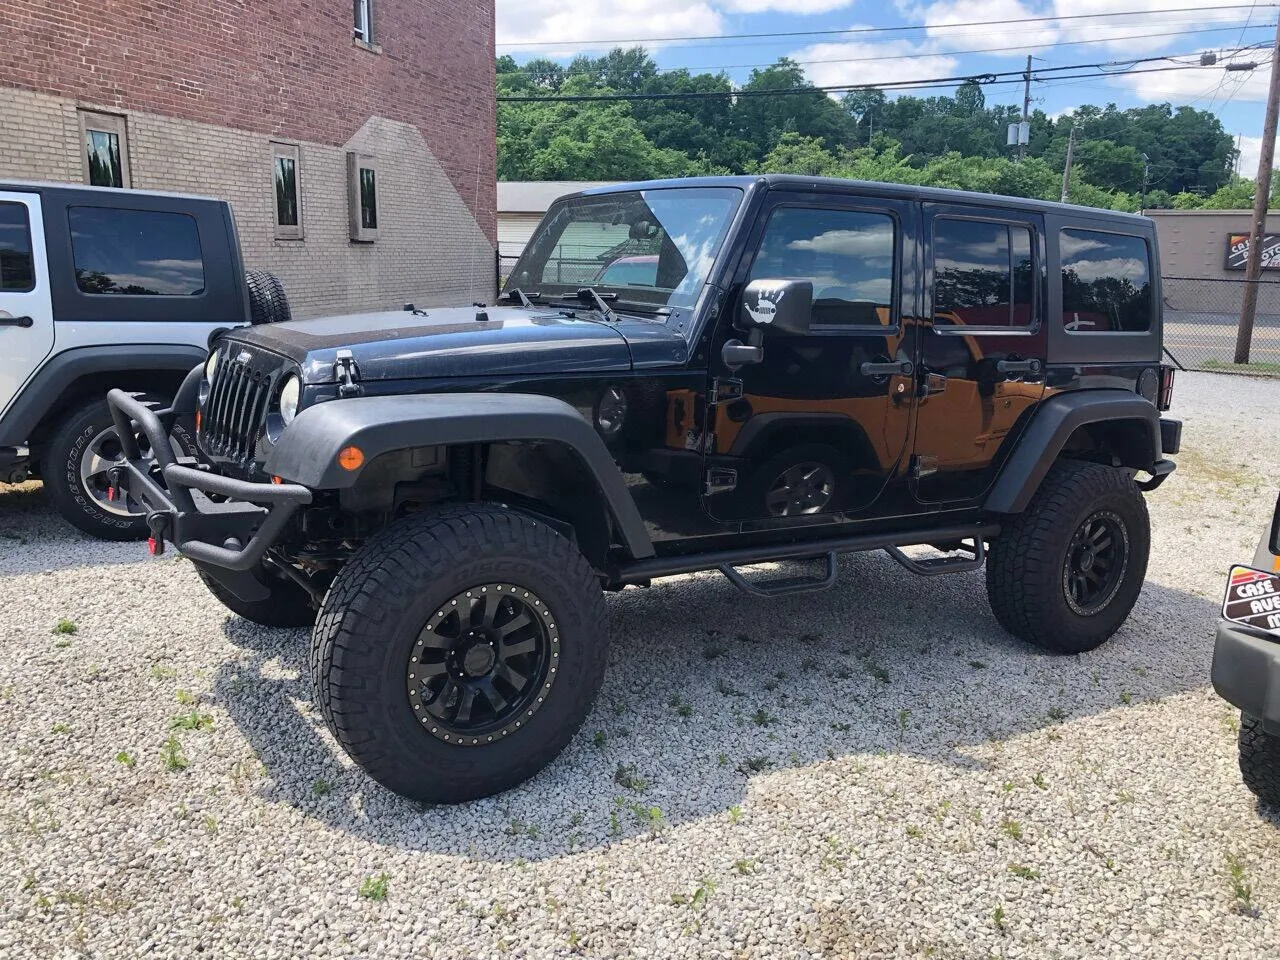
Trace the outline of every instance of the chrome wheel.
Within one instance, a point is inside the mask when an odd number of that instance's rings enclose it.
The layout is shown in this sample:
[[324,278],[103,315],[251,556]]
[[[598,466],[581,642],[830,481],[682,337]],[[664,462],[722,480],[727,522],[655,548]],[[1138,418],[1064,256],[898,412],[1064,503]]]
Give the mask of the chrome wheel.
[[805,461],[791,466],[776,478],[770,486],[765,498],[765,506],[770,516],[785,517],[821,513],[832,501],[835,490],[835,473],[829,465],[815,461]]
[[505,737],[526,723],[540,708],[555,681],[560,642],[558,630],[548,606],[530,591],[510,584],[485,584],[457,594],[430,617],[414,644],[406,670],[407,688],[411,707],[425,729],[438,739],[461,745],[480,745]]
[[[109,474],[111,470],[124,464],[124,453],[115,427],[108,427],[97,433],[85,447],[80,460],[80,478],[83,488],[98,508],[115,516],[130,517],[142,515],[146,510],[136,499],[118,488],[113,495],[110,488]],[[140,434],[138,440],[141,454],[154,462],[146,436]],[[183,456],[184,452],[180,444],[171,438],[170,442],[175,456]]]

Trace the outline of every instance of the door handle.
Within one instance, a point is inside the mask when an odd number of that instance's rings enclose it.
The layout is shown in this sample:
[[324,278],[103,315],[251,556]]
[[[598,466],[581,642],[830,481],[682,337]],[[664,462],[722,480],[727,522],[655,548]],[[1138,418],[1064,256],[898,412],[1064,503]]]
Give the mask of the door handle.
[[14,317],[2,316],[0,319],[0,326],[12,326],[22,328],[31,328],[34,324],[34,319],[29,316],[20,316]]
[[914,364],[908,360],[892,362],[862,362],[860,369],[863,376],[890,376],[894,375],[911,376],[914,372]]
[[1038,359],[1016,361],[1008,360],[1001,360],[996,363],[996,369],[999,374],[1022,373],[1040,374],[1042,367],[1042,362]]

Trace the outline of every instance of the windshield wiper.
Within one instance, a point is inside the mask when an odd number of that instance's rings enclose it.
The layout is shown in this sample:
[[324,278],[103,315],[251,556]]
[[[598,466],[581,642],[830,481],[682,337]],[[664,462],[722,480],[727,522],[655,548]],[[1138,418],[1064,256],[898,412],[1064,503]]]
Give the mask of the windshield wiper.
[[537,292],[527,295],[518,288],[513,288],[503,292],[501,296],[503,299],[514,300],[518,301],[522,307],[527,308],[534,306],[534,298],[541,298],[541,294]]
[[584,287],[577,291],[576,296],[579,301],[591,304],[602,316],[606,321],[616,323],[620,320],[607,303],[605,299],[618,300],[618,295],[614,293],[601,294],[591,287]]

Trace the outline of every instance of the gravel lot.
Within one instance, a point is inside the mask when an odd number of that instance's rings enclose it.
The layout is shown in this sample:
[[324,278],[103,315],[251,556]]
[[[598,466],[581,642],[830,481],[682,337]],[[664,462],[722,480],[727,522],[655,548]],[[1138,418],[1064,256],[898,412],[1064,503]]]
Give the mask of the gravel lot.
[[[882,555],[848,558],[838,591],[772,603],[743,597],[716,575],[682,577],[608,599],[615,640],[607,686],[581,734],[549,771],[507,795],[462,807],[423,809],[383,791],[346,763],[312,706],[303,632],[262,630],[229,615],[207,595],[184,560],[149,560],[138,545],[104,545],[77,536],[48,509],[37,486],[0,489],[0,615],[7,626],[0,680],[0,956],[7,957],[714,957],[1280,957],[1280,816],[1259,809],[1240,782],[1235,760],[1235,715],[1207,686],[1215,614],[1229,563],[1250,557],[1280,477],[1280,383],[1193,373],[1179,377],[1175,412],[1187,422],[1181,470],[1151,499],[1155,538],[1149,582],[1127,627],[1100,651],[1073,659],[1039,655],[1001,633],[987,608],[980,574],[916,581]],[[1252,897],[1233,890],[1233,862]]]

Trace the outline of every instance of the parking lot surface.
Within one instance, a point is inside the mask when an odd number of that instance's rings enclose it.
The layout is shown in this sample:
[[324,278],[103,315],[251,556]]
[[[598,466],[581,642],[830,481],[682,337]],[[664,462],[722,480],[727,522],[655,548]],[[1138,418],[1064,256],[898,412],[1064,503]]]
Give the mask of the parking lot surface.
[[606,687],[579,735],[552,768],[511,793],[465,806],[424,808],[385,792],[350,765],[327,733],[312,701],[304,632],[260,629],[224,612],[181,558],[148,559],[143,546],[94,543],[69,530],[45,504],[39,487],[0,488],[0,957],[725,957],[1280,957],[1280,815],[1257,807],[1236,770],[1236,715],[1208,686],[1213,629],[1229,564],[1248,560],[1273,507],[1280,470],[1280,383],[1205,374],[1180,375],[1173,413],[1186,421],[1180,469],[1150,500],[1155,538],[1148,582],[1130,622],[1099,651],[1074,658],[1043,655],[1003,634],[987,607],[981,573],[918,581],[881,554],[846,558],[835,591],[770,602],[742,596],[716,574],[675,578],[607,598],[614,638]]

